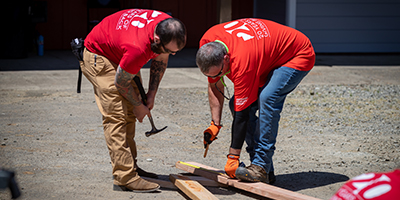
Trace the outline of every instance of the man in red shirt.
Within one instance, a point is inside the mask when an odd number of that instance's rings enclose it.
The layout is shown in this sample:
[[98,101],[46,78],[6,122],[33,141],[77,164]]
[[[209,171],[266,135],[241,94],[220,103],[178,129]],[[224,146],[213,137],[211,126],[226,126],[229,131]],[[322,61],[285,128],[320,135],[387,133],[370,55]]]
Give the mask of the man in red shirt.
[[378,173],[369,173],[363,174],[353,178],[342,186],[330,200],[396,200],[400,198],[400,168],[390,172]]
[[[231,178],[236,177],[242,180],[251,181],[260,181],[268,183],[274,183],[275,179],[272,157],[274,153],[279,121],[285,98],[294,89],[313,67],[315,60],[315,54],[310,41],[304,34],[292,28],[267,20],[250,18],[233,21],[217,25],[211,28],[205,33],[200,41],[200,48],[196,56],[196,62],[203,74],[208,76],[208,90],[212,119],[211,125],[204,133],[204,142],[205,146],[213,142],[221,127],[221,115],[225,96],[223,79],[225,75],[234,83],[234,94],[230,102],[233,115],[232,132],[232,138],[225,171]],[[247,167],[239,167],[239,159],[242,147],[245,140],[247,144],[246,150],[250,155],[251,165]]]
[[[158,189],[159,185],[140,178],[142,176],[156,177],[156,174],[146,172],[138,167],[136,163],[137,152],[135,140],[135,125],[136,119],[141,123],[145,116],[150,116],[150,111],[153,107],[157,90],[167,66],[169,54],[174,55],[186,45],[186,30],[184,24],[178,20],[162,12],[153,10],[133,9],[120,11],[105,18],[89,33],[85,40],[85,48],[81,65],[82,72],[93,85],[96,101],[103,118],[104,132],[111,159],[114,179],[114,190],[119,190],[141,192],[150,192]],[[153,59],[151,63],[149,85],[147,95],[147,107],[142,103],[138,95],[138,89],[132,78],[140,75],[140,69],[151,59]]]

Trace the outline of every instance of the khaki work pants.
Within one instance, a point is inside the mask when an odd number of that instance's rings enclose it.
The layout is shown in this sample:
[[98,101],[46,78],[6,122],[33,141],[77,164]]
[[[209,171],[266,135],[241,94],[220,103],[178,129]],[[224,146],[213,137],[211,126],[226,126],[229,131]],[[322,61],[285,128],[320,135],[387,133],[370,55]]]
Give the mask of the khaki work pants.
[[[92,53],[85,48],[83,55],[84,62],[80,62],[82,71],[85,76],[93,85],[97,105],[103,117],[103,125],[105,138],[109,151],[113,172],[114,180],[114,184],[119,185],[125,185],[131,183],[139,178],[136,171],[136,159],[137,155],[136,144],[134,139],[135,133],[135,126],[136,118],[133,112],[134,106],[123,97],[118,91],[114,83],[117,65],[103,56]],[[132,80],[132,84],[138,94],[138,90],[136,85]]]

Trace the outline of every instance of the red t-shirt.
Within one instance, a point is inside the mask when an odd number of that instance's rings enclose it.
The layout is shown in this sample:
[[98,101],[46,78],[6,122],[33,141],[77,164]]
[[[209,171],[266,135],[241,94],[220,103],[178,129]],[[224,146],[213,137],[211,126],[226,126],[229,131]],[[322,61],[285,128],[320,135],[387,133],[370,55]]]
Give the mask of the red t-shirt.
[[[226,76],[234,83],[235,99],[235,111],[242,111],[258,99],[258,89],[264,85],[267,81],[268,74],[277,67],[284,66],[303,71],[307,71],[311,70],[315,62],[315,54],[311,43],[305,35],[298,31],[292,28],[267,20],[251,18],[247,18],[216,25],[211,28],[205,33],[200,41],[200,47],[205,44],[217,40],[221,41],[227,46],[230,57],[230,73]],[[210,83],[216,82],[218,79],[209,78]]]
[[85,40],[85,47],[92,52],[106,57],[113,62],[121,66],[122,69],[132,74],[137,74],[142,67],[149,61],[149,60],[159,56],[152,51],[150,46],[154,39],[154,31],[157,24],[163,20],[172,17],[162,12],[152,10],[138,9],[130,9],[117,12],[103,19],[88,35]]
[[330,200],[395,200],[400,199],[400,170],[396,170],[388,173],[371,173],[363,174],[352,179],[340,188],[337,192]]

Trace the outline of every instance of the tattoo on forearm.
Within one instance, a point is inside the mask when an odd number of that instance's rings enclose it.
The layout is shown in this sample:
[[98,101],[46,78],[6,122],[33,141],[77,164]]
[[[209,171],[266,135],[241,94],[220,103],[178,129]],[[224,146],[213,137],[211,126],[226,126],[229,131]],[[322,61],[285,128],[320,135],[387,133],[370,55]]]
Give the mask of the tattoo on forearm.
[[151,64],[150,75],[151,73],[149,85],[149,90],[157,90],[158,86],[165,71],[167,66],[167,63],[160,61],[153,60]]
[[135,106],[137,106],[141,105],[141,102],[133,97],[137,97],[137,95],[132,86],[131,83],[132,80],[135,75],[129,73],[122,69],[123,68],[118,67],[117,69],[115,81],[115,85],[122,96],[124,97],[131,103]]

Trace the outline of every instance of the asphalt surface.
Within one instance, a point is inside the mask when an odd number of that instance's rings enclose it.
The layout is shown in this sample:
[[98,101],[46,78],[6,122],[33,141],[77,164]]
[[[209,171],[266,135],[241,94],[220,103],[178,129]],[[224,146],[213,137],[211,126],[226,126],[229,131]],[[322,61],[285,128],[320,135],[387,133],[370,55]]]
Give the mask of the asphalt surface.
[[[0,59],[0,117],[1,121],[0,140],[0,168],[15,170],[17,174],[16,178],[23,194],[21,199],[145,199],[185,199],[184,194],[169,190],[162,190],[162,192],[143,195],[112,192],[111,187],[112,181],[111,168],[102,130],[101,119],[95,103],[91,84],[83,76],[82,83],[82,93],[76,94],[76,86],[78,73],[76,60],[69,51],[49,51],[42,57],[32,55],[24,59]],[[317,55],[317,64],[307,77],[302,81],[301,85],[400,85],[400,56],[396,54],[353,54],[351,55]],[[137,135],[137,139],[144,142],[138,144],[140,166],[161,175],[163,179],[168,179],[168,174],[183,172],[172,167],[176,161],[199,161],[198,151],[204,152],[196,143],[199,139],[184,137],[187,131],[156,110],[152,112],[157,128],[167,125],[166,137],[145,138],[142,133]],[[202,91],[207,85],[206,79],[195,66],[194,59],[195,49],[188,49],[171,58],[169,66],[159,88],[174,91],[188,91],[190,95],[204,96],[203,92],[191,94],[190,91]],[[246,199],[261,198],[244,192],[231,189],[209,189],[221,199]],[[137,124],[137,133],[146,132],[150,127],[146,119],[143,124]],[[204,160],[204,163],[214,167],[220,158],[210,155],[210,160]],[[149,68],[143,68],[142,73],[144,84],[148,82]],[[9,192],[4,190],[0,192],[0,199],[9,199]],[[186,146],[192,144],[196,150],[181,147],[184,141]],[[160,99],[161,106],[170,107],[175,105],[164,105]],[[189,113],[195,107],[183,111]],[[307,189],[298,191],[307,194]],[[184,93],[181,97],[189,99]],[[230,82],[227,87],[232,87]]]

